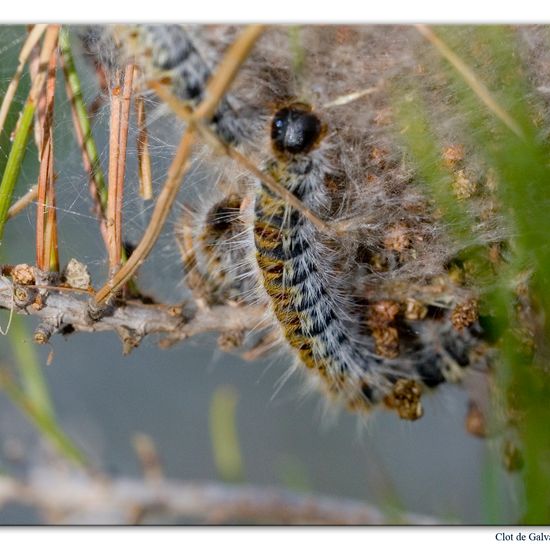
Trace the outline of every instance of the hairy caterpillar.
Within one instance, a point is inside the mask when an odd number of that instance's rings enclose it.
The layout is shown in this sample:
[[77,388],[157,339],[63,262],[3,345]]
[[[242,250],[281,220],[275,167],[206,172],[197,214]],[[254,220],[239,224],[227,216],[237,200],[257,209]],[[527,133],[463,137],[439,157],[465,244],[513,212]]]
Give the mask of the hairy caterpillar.
[[[326,385],[330,393],[341,394],[348,403],[356,401],[359,395],[363,395],[366,402],[378,401],[383,384],[372,371],[376,360],[367,350],[359,349],[357,325],[344,318],[345,312],[338,300],[339,289],[322,260],[323,250],[316,240],[315,229],[300,213],[287,207],[286,203],[260,182],[255,196],[254,209],[254,234],[255,254],[263,285],[286,340],[297,353],[303,365],[313,370]],[[314,150],[323,133],[323,126],[318,117],[305,105],[294,104],[279,111],[274,115],[271,132],[272,144],[275,157],[268,162],[266,171],[307,205],[322,205],[324,201],[323,182],[329,169],[320,155],[316,155]]]
[[[304,82],[291,77],[293,57],[284,51],[284,28],[269,29],[269,39],[261,42],[211,121],[221,137],[257,155],[261,167],[321,217],[352,220],[351,230],[335,241],[317,231],[301,214],[247,174],[239,174],[238,196],[216,197],[191,220],[190,244],[185,250],[189,271],[201,273],[211,284],[206,293],[206,302],[259,299],[272,310],[272,321],[312,380],[332,399],[352,409],[367,410],[382,401],[404,418],[415,419],[422,415],[420,395],[424,388],[462,379],[465,367],[484,368],[487,355],[474,303],[475,293],[453,278],[449,267],[456,251],[446,236],[444,227],[433,214],[433,209],[402,167],[398,155],[393,157],[385,151],[397,149],[380,130],[386,105],[379,95],[367,109],[351,105],[314,112],[307,103],[288,102],[289,97],[303,97]],[[137,60],[146,79],[169,77],[175,93],[182,99],[197,103],[226,43],[205,38],[206,29],[163,25],[104,30],[100,41],[119,40],[110,57]],[[341,37],[338,30],[308,28],[303,35],[304,49],[315,52],[307,68],[307,82],[323,82],[311,87],[315,105],[322,105],[342,93],[341,81],[353,86],[375,84],[364,66],[366,58],[381,59],[372,53],[372,33],[360,27]],[[395,36],[386,39],[377,34],[378,48],[399,49]],[[342,52],[348,55],[345,65],[330,61]],[[328,34],[334,33],[336,47],[327,52]],[[200,163],[215,163],[214,159],[201,157]]]
[[[412,321],[401,332],[409,331],[416,341],[416,352],[412,344],[398,360],[399,353],[382,355],[376,352],[374,325],[370,323],[371,335],[361,333],[361,316],[349,293],[352,283],[348,274],[337,272],[335,253],[323,245],[314,225],[266,187],[263,183],[259,183],[256,190],[254,208],[254,234],[255,254],[263,285],[286,340],[296,352],[302,364],[316,375],[330,396],[352,409],[367,408],[383,400],[398,411],[401,417],[414,420],[422,414],[419,383],[433,387],[447,380],[460,380],[462,368],[470,364],[468,347],[475,339],[471,332],[446,334],[445,323],[438,323],[437,335],[429,334],[434,322],[425,321],[417,328]],[[271,131],[273,158],[268,161],[266,171],[309,206],[320,210],[328,199],[324,183],[331,170],[322,152],[324,128],[321,121],[308,105],[293,104],[278,111],[273,118]]]
[[[203,99],[206,86],[224,50],[225,40],[205,40],[202,27],[177,25],[143,25],[128,26],[87,27],[80,35],[87,51],[101,60],[102,64],[113,69],[131,61],[136,61],[146,80],[161,80],[170,83],[173,93],[178,97],[195,106]],[[265,102],[269,97],[272,89],[265,80],[261,82],[242,71],[238,93],[229,92],[221,99],[211,120],[212,127],[224,141],[236,145],[245,143],[252,147],[265,117]],[[261,85],[261,95],[245,91],[253,86],[256,90]]]
[[[323,238],[309,221],[261,183],[257,182],[250,191],[252,202],[242,220],[236,215],[242,199],[234,194],[216,203],[194,223],[200,228],[194,237],[201,272],[220,288],[231,289],[234,297],[252,296],[250,290],[256,284],[256,296],[270,306],[281,335],[315,383],[330,399],[351,409],[364,411],[381,402],[397,411],[401,418],[415,420],[423,414],[420,398],[424,387],[433,388],[446,381],[456,382],[462,380],[464,368],[477,362],[478,368],[485,360],[479,326],[473,322],[467,330],[459,330],[453,326],[451,310],[431,308],[432,319],[427,319],[428,310],[410,298],[401,306],[395,301],[383,300],[365,305],[353,295],[353,282],[360,266],[356,264],[346,274],[341,267],[341,253],[322,242]],[[329,196],[327,182],[333,170],[327,156],[330,146],[324,143],[326,128],[308,105],[297,103],[280,109],[273,117],[271,131],[272,157],[266,162],[265,171],[295,194],[305,204],[320,213],[328,211]],[[249,230],[248,241],[243,242],[237,253],[230,243],[247,223]],[[243,280],[248,282],[247,293],[242,291]]]
[[243,197],[236,193],[230,193],[207,207],[206,211],[193,212],[188,210],[181,219],[178,227],[177,236],[180,247],[187,284],[194,289],[200,289],[201,299],[208,304],[237,300],[251,292],[250,278],[242,268],[246,265],[244,261],[245,247],[240,245],[240,236],[245,229],[240,213]]

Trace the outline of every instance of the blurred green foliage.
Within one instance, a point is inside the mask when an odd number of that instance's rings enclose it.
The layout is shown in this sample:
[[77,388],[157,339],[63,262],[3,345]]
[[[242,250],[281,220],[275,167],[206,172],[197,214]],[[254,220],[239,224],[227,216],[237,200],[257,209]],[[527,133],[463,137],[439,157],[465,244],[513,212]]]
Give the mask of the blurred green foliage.
[[[424,81],[434,77],[449,99],[467,131],[466,139],[496,178],[498,199],[510,240],[510,254],[504,267],[496,272],[492,267],[482,237],[475,234],[475,223],[466,207],[452,193],[452,176],[442,161],[442,149],[423,89],[424,82],[414,81],[405,93],[401,88],[396,95],[398,119],[410,155],[418,170],[418,177],[427,187],[457,241],[463,243],[464,256],[475,266],[474,283],[481,292],[481,310],[491,317],[494,332],[499,335],[499,356],[495,363],[495,374],[522,444],[525,508],[522,522],[529,524],[550,524],[550,366],[547,353],[550,313],[550,215],[550,149],[535,123],[537,117],[527,76],[521,63],[515,29],[501,26],[477,26],[473,27],[441,27],[432,29],[435,42],[440,40],[442,58],[428,68]],[[523,278],[528,280],[528,297],[536,323],[536,328],[523,326],[525,320],[520,314],[517,284]],[[526,349],[522,336],[530,328],[537,352]],[[496,105],[505,113],[503,117],[487,106]]]
[[217,389],[211,398],[209,421],[213,455],[217,471],[222,480],[230,482],[244,481],[244,472],[237,430],[236,408],[238,399],[237,391],[232,386],[224,386]]

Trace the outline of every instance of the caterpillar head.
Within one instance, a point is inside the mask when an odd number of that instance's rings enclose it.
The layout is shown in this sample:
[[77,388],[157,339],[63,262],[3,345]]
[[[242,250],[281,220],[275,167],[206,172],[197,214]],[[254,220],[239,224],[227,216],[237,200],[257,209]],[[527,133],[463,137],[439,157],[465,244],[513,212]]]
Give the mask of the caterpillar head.
[[272,146],[276,153],[293,155],[300,154],[306,154],[317,145],[319,141],[325,133],[325,128],[318,116],[314,113],[309,105],[302,103],[295,103],[280,109],[276,112],[272,120],[271,133]]

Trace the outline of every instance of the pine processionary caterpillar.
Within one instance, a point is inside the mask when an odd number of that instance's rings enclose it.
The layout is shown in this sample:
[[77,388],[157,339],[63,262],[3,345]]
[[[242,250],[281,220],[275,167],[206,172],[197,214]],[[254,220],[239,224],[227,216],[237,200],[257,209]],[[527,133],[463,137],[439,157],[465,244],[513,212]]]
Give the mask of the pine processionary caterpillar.
[[[302,364],[319,379],[323,388],[335,401],[344,403],[348,408],[365,410],[381,401],[396,409],[402,418],[413,420],[423,415],[420,400],[422,385],[435,386],[447,379],[460,378],[461,368],[469,364],[465,342],[460,343],[461,336],[453,334],[437,349],[437,339],[427,342],[418,341],[421,351],[411,352],[407,358],[385,358],[376,352],[376,327],[371,323],[371,335],[362,334],[360,313],[349,295],[350,282],[344,273],[337,273],[335,254],[321,244],[317,230],[309,221],[260,182],[256,191],[254,207],[254,232],[255,254],[263,285],[286,340],[296,352]],[[293,104],[278,111],[273,118],[271,134],[274,157],[267,163],[266,171],[307,205],[319,209],[328,199],[324,182],[331,169],[322,153],[324,126],[308,105]]]
[[[344,212],[356,200],[358,213],[370,221],[357,232],[336,242],[323,235],[301,214],[259,181],[250,185],[250,176],[239,174],[246,192],[208,200],[208,206],[189,220],[188,238],[182,238],[188,273],[199,273],[209,281],[207,301],[260,300],[271,310],[273,323],[311,379],[334,401],[363,412],[380,403],[396,410],[400,417],[414,421],[422,415],[421,394],[426,387],[433,388],[446,381],[461,381],[465,367],[483,368],[487,356],[471,293],[449,282],[446,300],[422,299],[424,292],[433,296],[434,279],[448,285],[439,225],[423,210],[427,203],[412,189],[390,180],[388,167],[382,163],[366,187],[360,179],[381,153],[377,148],[367,150],[358,138],[360,114],[344,109],[338,113],[322,111],[326,124],[308,104],[294,100],[287,66],[266,63],[276,48],[257,51],[252,69],[243,69],[244,75],[221,101],[211,122],[218,135],[248,151],[259,153],[265,172],[321,217]],[[146,79],[169,77],[175,95],[194,104],[200,101],[223,47],[201,47],[198,31],[175,25],[133,27],[106,31],[97,42],[119,40],[109,57],[137,59]],[[327,72],[318,55],[319,73]],[[411,252],[414,237],[419,247]],[[282,76],[277,84],[274,75]]]
[[[316,241],[315,228],[299,213],[290,207],[261,182],[257,189],[254,206],[254,239],[257,263],[263,285],[286,340],[297,353],[302,363],[318,375],[331,394],[342,394],[347,404],[357,400],[358,388],[366,403],[379,399],[376,393],[382,387],[372,372],[375,359],[360,352],[355,327],[343,319],[338,300],[339,290],[330,279],[331,275],[322,257],[323,251]],[[324,182],[328,169],[318,151],[312,151],[322,137],[323,125],[317,116],[305,105],[293,104],[278,111],[273,118],[271,134],[275,157],[267,163],[266,171],[306,204],[323,204]]]
[[[245,247],[238,245],[245,227],[239,213],[243,197],[236,193],[231,193],[216,202],[205,211],[194,212],[188,211],[183,217],[179,225],[177,235],[181,251],[188,286],[200,290],[202,300],[208,304],[237,300],[250,291],[250,279],[242,270]],[[202,279],[193,281],[197,277]]]
[[[216,48],[202,39],[198,29],[191,26],[175,25],[143,25],[129,26],[89,27],[82,33],[82,40],[88,52],[99,58],[104,65],[111,68],[118,67],[131,60],[137,61],[140,68],[147,80],[158,80],[170,84],[173,93],[179,98],[195,106],[204,99],[205,88],[224,49],[218,44]],[[244,101],[237,95],[228,92],[219,102],[210,124],[220,137],[228,143],[237,144],[244,142],[251,144],[254,140],[254,123],[260,116],[260,106],[256,103],[254,95],[248,95]]]

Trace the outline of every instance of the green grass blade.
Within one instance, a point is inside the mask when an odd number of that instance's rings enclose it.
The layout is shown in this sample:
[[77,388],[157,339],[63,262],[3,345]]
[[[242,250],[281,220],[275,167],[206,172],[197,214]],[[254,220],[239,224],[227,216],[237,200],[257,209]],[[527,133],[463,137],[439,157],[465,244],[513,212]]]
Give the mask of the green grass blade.
[[11,206],[14,189],[20,173],[22,164],[24,158],[36,107],[35,103],[29,100],[25,104],[19,124],[9,155],[0,185],[0,243],[2,238],[9,208]]
[[87,108],[83,98],[81,82],[75,64],[71,48],[69,32],[64,27],[59,34],[59,45],[63,61],[65,77],[69,88],[70,88],[77,117],[82,130],[84,145],[93,170],[93,177],[96,187],[98,199],[103,213],[107,212],[107,204],[108,192],[104,175],[102,171],[97,147],[94,139]]
[[87,462],[86,458],[82,452],[78,449],[67,435],[61,430],[53,417],[43,411],[37,409],[33,402],[27,398],[8,373],[5,371],[0,373],[0,389],[3,389],[10,400],[21,410],[44,437],[52,443],[63,456],[80,466],[86,466]]
[[24,322],[19,316],[14,315],[9,332],[9,336],[12,348],[21,377],[22,386],[25,396],[32,404],[35,409],[43,414],[54,418],[54,409],[48,389],[31,336],[26,329]]

